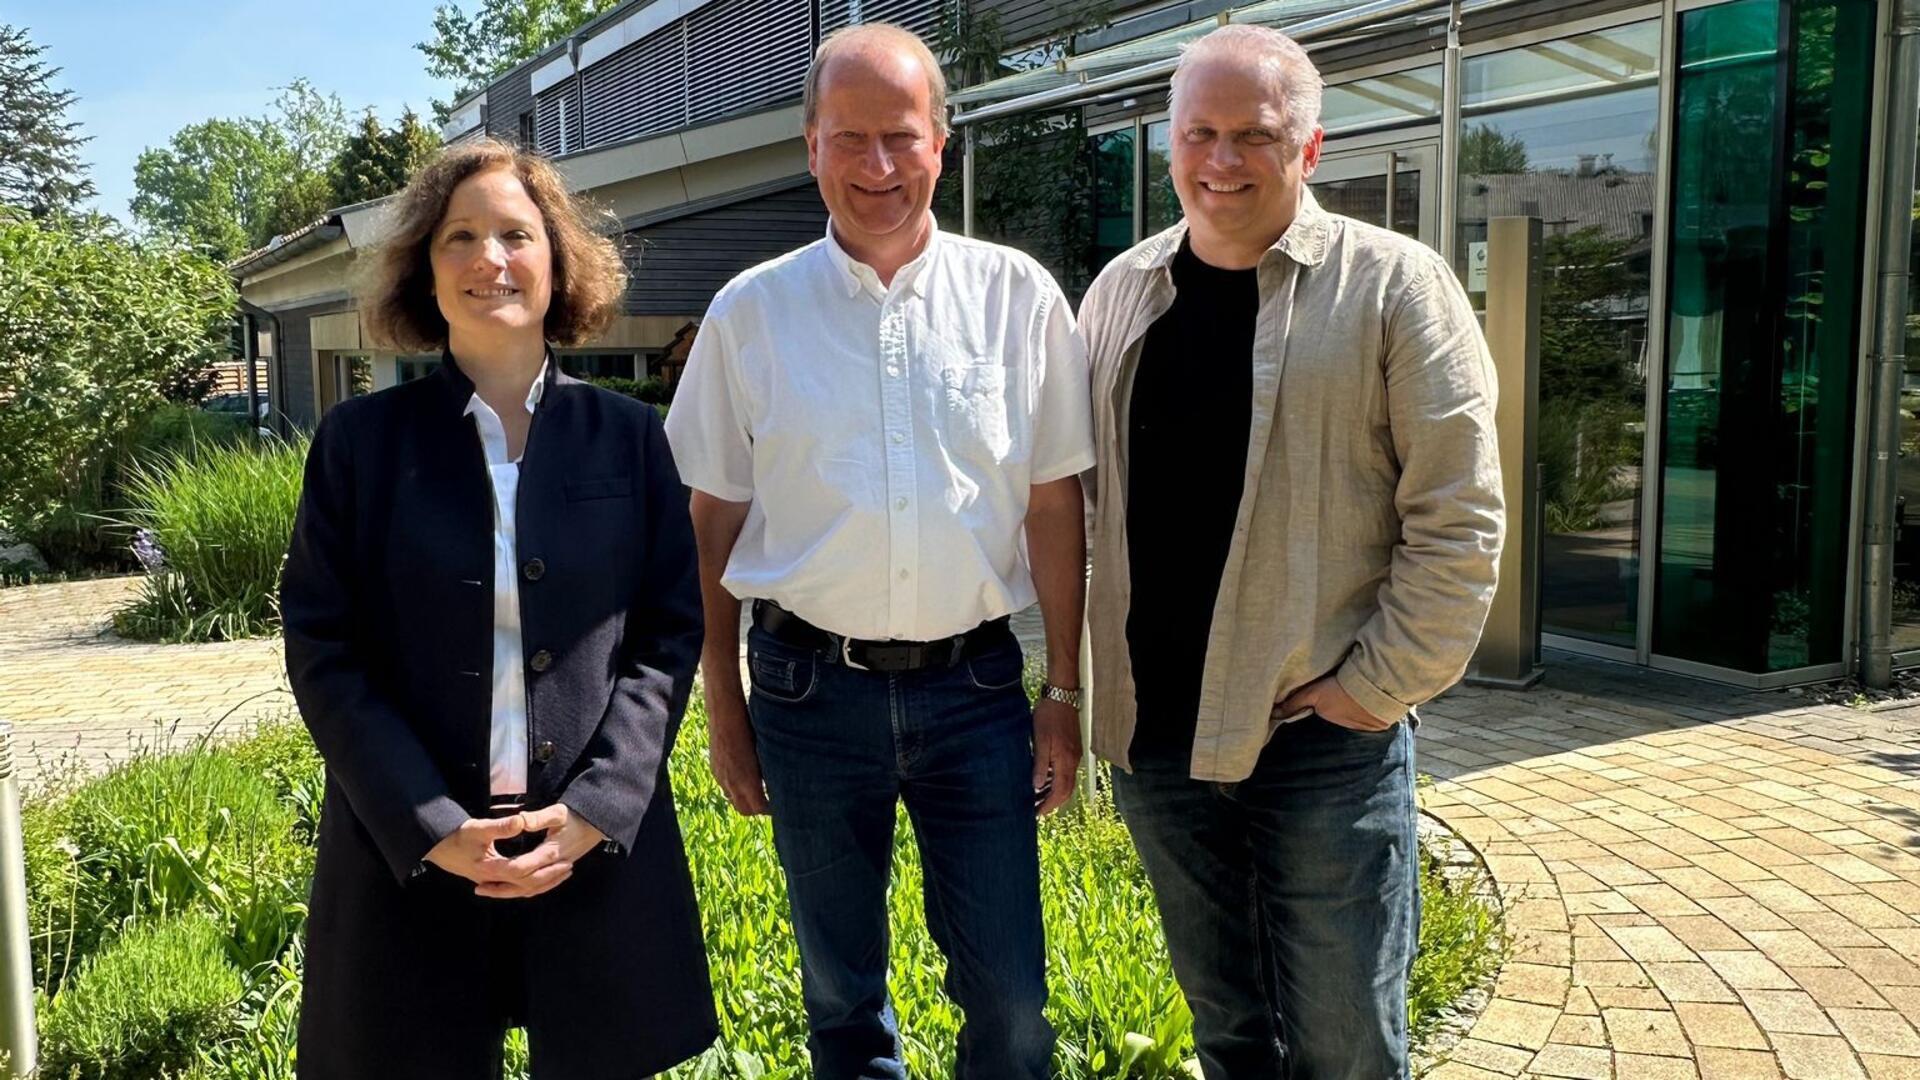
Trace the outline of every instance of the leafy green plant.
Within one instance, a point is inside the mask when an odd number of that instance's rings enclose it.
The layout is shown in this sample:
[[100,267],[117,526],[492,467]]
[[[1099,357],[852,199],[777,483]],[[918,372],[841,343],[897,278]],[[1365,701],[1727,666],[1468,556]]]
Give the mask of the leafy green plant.
[[1432,851],[1424,847],[1420,851],[1422,906],[1419,947],[1409,982],[1408,1002],[1410,1039],[1418,1046],[1446,1015],[1448,1007],[1463,994],[1487,980],[1498,967],[1504,954],[1505,939],[1499,912],[1489,900],[1478,893],[1472,878],[1449,874]]
[[117,632],[141,640],[194,641],[232,640],[271,633],[279,626],[276,602],[279,573],[289,542],[301,487],[307,442],[272,440],[261,446],[231,445],[171,454],[133,466],[127,489],[135,508],[127,512],[123,522],[157,547],[157,558],[141,555],[149,570],[140,598],[114,618]]
[[66,987],[41,1006],[41,1076],[53,1080],[144,1080],[177,1075],[190,1066],[200,1049],[230,1035],[244,987],[242,976],[226,958],[224,930],[206,914],[194,913],[140,923],[77,971]]
[[33,543],[61,570],[80,570],[113,555],[113,536],[102,532],[100,515],[110,503],[105,481],[110,464],[125,452],[140,420],[163,402],[166,392],[226,353],[235,298],[232,281],[218,264],[197,254],[131,238],[107,219],[55,217],[37,220],[0,214],[0,447],[0,528]]
[[[28,808],[29,883],[36,909],[36,961],[41,972],[58,962],[84,972],[158,920],[173,923],[183,911],[215,929],[215,950],[249,977],[221,1037],[209,1039],[192,1066],[165,1066],[183,1080],[291,1080],[303,956],[298,939],[324,769],[302,726],[285,717],[233,744],[138,760],[59,799],[37,801]],[[1191,1019],[1171,973],[1152,893],[1103,782],[1092,795],[1041,824],[1041,873],[1048,939],[1049,1018],[1060,1035],[1054,1070],[1062,1080],[1186,1080],[1192,1069]],[[797,952],[769,822],[734,815],[706,768],[706,721],[696,698],[670,766],[704,919],[723,1037],[709,1052],[668,1074],[675,1080],[801,1080],[809,1074]],[[962,1016],[942,989],[945,965],[925,924],[917,846],[903,813],[893,856],[891,985],[911,1075],[946,1076]],[[1479,983],[1498,961],[1499,923],[1492,907],[1423,853],[1426,906],[1409,1004],[1417,1039],[1462,991]],[[506,1076],[526,1080],[524,1032],[508,1035]],[[83,976],[62,979],[42,975],[57,1004]]]
[[78,916],[72,938],[80,954],[142,917],[200,907],[212,911],[227,929],[232,960],[244,970],[277,957],[302,923],[313,852],[296,837],[296,813],[265,780],[225,750],[202,748],[135,760],[76,792],[67,811],[70,842],[78,853]]

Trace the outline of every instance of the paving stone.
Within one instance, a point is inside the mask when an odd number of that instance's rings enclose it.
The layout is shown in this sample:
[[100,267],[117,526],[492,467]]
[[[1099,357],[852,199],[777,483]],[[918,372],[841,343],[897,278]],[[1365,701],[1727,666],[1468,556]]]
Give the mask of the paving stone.
[[1691,1056],[1691,1050],[1675,1015],[1668,1011],[1603,1007],[1603,1018],[1614,1048],[1623,1052],[1673,1056]]
[[1897,1011],[1842,1008],[1828,1009],[1830,1016],[1848,1042],[1859,1052],[1920,1058],[1920,1036]]
[[1854,972],[1843,968],[1788,968],[1788,972],[1799,986],[1804,989],[1825,1009],[1852,1008],[1870,1009],[1887,1007],[1885,1000]]
[[1693,1061],[1685,1058],[1622,1053],[1615,1053],[1614,1058],[1615,1076],[1624,1080],[1698,1080],[1700,1074]]
[[1476,1040],[1537,1051],[1546,1044],[1560,1012],[1559,1008],[1501,999],[1496,999],[1488,1006],[1472,1029],[1472,1036]]
[[1563,1015],[1556,1023],[1550,1035],[1549,1044],[1561,1044],[1596,1047],[1607,1047],[1608,1043],[1603,1022],[1598,1015]]
[[1799,930],[1782,931],[1750,931],[1745,935],[1772,960],[1784,967],[1841,967],[1840,961]]
[[1768,1049],[1768,1042],[1742,1005],[1687,1002],[1675,1002],[1674,1010],[1690,1041],[1697,1046],[1763,1050]]
[[1448,1061],[1487,1070],[1504,1077],[1516,1076],[1528,1066],[1535,1054],[1534,1050],[1492,1042],[1479,1038],[1477,1027],[1473,1035],[1457,1044],[1447,1054]]
[[1574,1045],[1550,1043],[1530,1062],[1529,1071],[1534,1075],[1544,1077],[1569,1078],[1576,1080],[1612,1080],[1613,1072],[1612,1053],[1606,1049]]
[[1704,951],[1699,955],[1731,986],[1738,989],[1769,989],[1786,990],[1799,989],[1798,985],[1790,975],[1759,951]]
[[1670,1002],[1736,1003],[1739,999],[1721,978],[1704,962],[1690,961],[1677,963],[1655,962],[1644,965],[1645,970],[1655,985]]
[[1782,1075],[1777,1061],[1771,1052],[1717,1048],[1701,1048],[1698,1052],[1698,1064],[1701,1080],[1778,1080]]
[[1869,1054],[1861,1054],[1861,1060],[1870,1080],[1920,1080],[1920,1059]]
[[1754,989],[1740,991],[1742,999],[1762,1030],[1771,1033],[1833,1035],[1838,1033],[1826,1013],[1808,993],[1798,990],[1765,990]]
[[1845,1040],[1837,1037],[1780,1034],[1773,1038],[1774,1048],[1783,1071],[1790,1080],[1863,1080],[1864,1074]]

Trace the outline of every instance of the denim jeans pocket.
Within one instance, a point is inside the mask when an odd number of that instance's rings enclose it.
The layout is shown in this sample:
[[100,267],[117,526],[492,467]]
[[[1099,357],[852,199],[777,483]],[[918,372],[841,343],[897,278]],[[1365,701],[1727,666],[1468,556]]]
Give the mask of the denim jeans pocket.
[[968,677],[975,688],[985,691],[998,691],[1005,690],[1019,683],[1024,670],[1024,659],[1022,651],[1016,643],[967,658],[964,662]]
[[756,631],[750,640],[748,669],[753,693],[784,704],[797,704],[811,696],[818,682],[818,658],[815,652],[783,645]]

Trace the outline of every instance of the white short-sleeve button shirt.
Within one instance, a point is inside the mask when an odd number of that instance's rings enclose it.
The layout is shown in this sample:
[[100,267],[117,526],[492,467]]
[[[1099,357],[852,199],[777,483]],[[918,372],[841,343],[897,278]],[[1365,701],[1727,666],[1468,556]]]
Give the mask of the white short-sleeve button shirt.
[[1031,486],[1076,475],[1093,464],[1087,363],[1067,302],[1045,268],[1016,250],[933,230],[926,249],[887,285],[839,246],[829,225],[826,238],[738,275],[715,297],[698,334],[665,426],[684,482],[719,499],[752,504],[721,582],[736,597],[771,599],[825,630],[862,639],[930,640],[956,634],[1035,602],[1023,531]]

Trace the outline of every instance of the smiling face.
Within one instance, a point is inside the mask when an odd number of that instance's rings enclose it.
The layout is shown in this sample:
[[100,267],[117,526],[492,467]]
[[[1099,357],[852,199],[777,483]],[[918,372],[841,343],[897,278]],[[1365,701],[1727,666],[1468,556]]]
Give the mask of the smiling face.
[[545,218],[517,176],[510,169],[489,169],[469,177],[454,187],[442,219],[429,239],[434,296],[447,324],[450,344],[543,334],[544,321],[551,301],[553,256]]
[[822,71],[815,117],[806,132],[810,166],[841,242],[855,257],[869,262],[913,248],[925,230],[946,139],[933,122],[929,78],[916,57],[874,42],[836,54]]
[[1285,105],[1275,73],[1258,59],[1232,55],[1211,56],[1182,71],[1174,100],[1170,172],[1198,252],[1207,247],[1262,251],[1277,241],[1291,223],[1299,205],[1302,188],[1318,162],[1322,135],[1317,126],[1304,145],[1289,145],[1285,137]]

